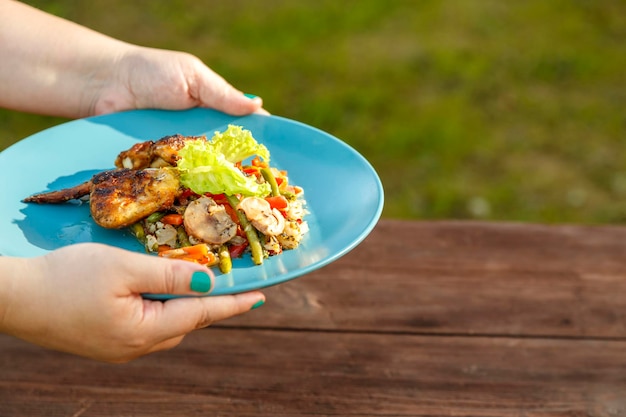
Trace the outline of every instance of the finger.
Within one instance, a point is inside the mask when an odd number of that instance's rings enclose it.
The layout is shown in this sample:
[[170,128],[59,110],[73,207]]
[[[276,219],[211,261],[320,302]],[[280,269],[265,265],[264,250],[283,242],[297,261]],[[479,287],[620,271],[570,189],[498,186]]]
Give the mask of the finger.
[[258,112],[262,113],[266,112],[263,108],[263,100],[259,97],[246,95],[232,86],[222,77],[204,65],[198,71],[198,78],[194,84],[197,89],[195,96],[200,106],[212,108],[233,115],[244,115]]
[[[269,117],[270,113],[269,112],[262,107],[261,107],[255,111],[253,112],[257,114],[268,115]],[[257,98],[258,98],[258,96],[251,94],[243,94],[247,97],[252,99]],[[262,106],[262,100],[261,102],[261,106]]]
[[146,305],[147,310],[144,311],[144,325],[155,334],[158,340],[167,340],[184,335],[194,330],[206,327],[218,321],[242,314],[262,305],[265,301],[265,296],[259,290],[240,294],[206,297],[180,298],[168,300],[162,303],[153,301]]
[[250,97],[237,90],[230,86],[224,86],[222,90],[218,90],[214,93],[210,95],[201,97],[200,104],[202,106],[216,109],[232,115],[244,115],[254,113],[265,114],[269,114],[263,107],[263,100],[259,97]]
[[[245,313],[261,305],[265,302],[265,298],[264,294],[258,291],[254,291],[240,294],[206,297],[169,300],[165,305],[164,315],[168,316],[165,320],[173,319],[173,323],[184,321],[188,324],[189,331],[206,327],[218,321]],[[192,301],[193,305],[187,302]]]
[[268,116],[272,114],[263,108],[260,108],[253,113],[257,114],[266,115]]
[[127,255],[136,257],[132,262],[126,262],[127,268],[125,279],[126,290],[131,293],[171,294],[176,295],[196,295],[207,294],[213,289],[214,275],[211,270],[202,265],[187,261],[162,258],[135,253]]

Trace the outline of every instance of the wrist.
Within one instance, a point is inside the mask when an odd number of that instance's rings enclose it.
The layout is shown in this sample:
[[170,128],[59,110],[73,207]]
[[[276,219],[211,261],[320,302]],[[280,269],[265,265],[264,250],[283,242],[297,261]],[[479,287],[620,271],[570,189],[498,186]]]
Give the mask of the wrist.
[[19,312],[21,309],[18,301],[28,297],[28,286],[32,279],[35,271],[35,266],[39,261],[34,259],[0,256],[0,333],[6,333],[16,335],[17,328],[16,321],[19,321]]
[[108,46],[101,56],[97,67],[87,73],[90,78],[84,81],[87,86],[83,92],[83,101],[89,116],[105,114],[135,108],[135,98],[129,92],[128,87],[134,68],[127,63],[134,61],[132,57],[138,54],[142,47],[123,42],[118,40],[110,39]]

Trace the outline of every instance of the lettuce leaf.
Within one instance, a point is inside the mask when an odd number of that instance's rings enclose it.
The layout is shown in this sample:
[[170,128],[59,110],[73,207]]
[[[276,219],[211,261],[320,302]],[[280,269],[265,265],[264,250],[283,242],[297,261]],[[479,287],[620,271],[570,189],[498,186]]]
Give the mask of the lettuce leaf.
[[253,137],[250,131],[242,128],[241,126],[229,125],[227,129],[221,133],[216,131],[211,141],[216,152],[222,153],[227,161],[234,163],[240,162],[248,158],[257,155],[265,161],[269,163],[270,155],[268,149],[263,145],[258,143]]
[[268,183],[259,184],[254,177],[245,176],[234,164],[256,155],[268,161],[270,156],[266,147],[257,143],[248,130],[244,130],[239,126],[229,125],[228,129],[222,133],[216,132],[214,136],[210,141],[198,140],[188,142],[178,153],[180,158],[177,163],[177,167],[181,175],[181,184],[199,194],[207,193],[232,195],[237,194],[264,197],[271,193],[271,189]]

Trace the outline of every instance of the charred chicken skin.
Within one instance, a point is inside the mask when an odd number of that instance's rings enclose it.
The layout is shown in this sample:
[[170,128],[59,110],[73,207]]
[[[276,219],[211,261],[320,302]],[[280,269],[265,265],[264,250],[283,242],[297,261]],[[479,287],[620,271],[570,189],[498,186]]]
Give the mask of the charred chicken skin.
[[90,194],[92,187],[92,179],[76,186],[55,191],[36,194],[28,197],[22,200],[23,202],[32,203],[44,204],[63,203],[75,199],[79,199]]
[[25,198],[24,202],[44,204],[61,203],[89,196],[91,214],[95,222],[104,228],[121,228],[132,224],[157,211],[170,208],[181,191],[177,170],[167,168],[176,166],[178,152],[189,140],[207,140],[205,136],[185,136],[176,134],[164,137],[156,141],[147,141],[135,144],[127,150],[120,152],[114,162],[117,169],[102,172],[93,176],[91,180],[70,188],[38,194]]
[[100,173],[92,179],[93,186],[90,195],[90,210],[95,222],[106,228],[119,228],[131,225],[157,211],[170,208],[181,192],[181,188],[178,174],[176,170],[164,168],[159,169],[149,168],[141,170],[131,170],[125,169]]
[[59,203],[83,197],[89,194],[90,212],[95,222],[102,227],[114,229],[128,226],[144,218],[157,211],[170,208],[181,193],[181,188],[177,170],[165,168],[148,168],[139,170],[123,169],[107,171],[94,175],[90,181],[67,189],[34,195],[23,200],[25,202],[42,203]]

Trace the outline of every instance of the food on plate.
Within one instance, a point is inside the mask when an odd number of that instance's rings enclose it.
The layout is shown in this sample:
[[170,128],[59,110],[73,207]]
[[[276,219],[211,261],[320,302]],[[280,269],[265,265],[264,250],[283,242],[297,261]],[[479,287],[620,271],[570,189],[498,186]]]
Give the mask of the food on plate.
[[200,140],[206,141],[206,136],[185,136],[178,134],[166,136],[156,141],[147,141],[136,144],[129,149],[120,153],[115,160],[115,165],[117,168],[140,169],[151,167],[152,168],[175,166],[178,158],[178,151],[184,147],[189,141]]
[[157,211],[169,208],[174,204],[175,199],[181,192],[178,172],[173,169],[162,169],[149,168],[140,170],[123,169],[106,171],[96,174],[89,181],[70,188],[31,196],[23,200],[24,202],[45,203],[59,203],[88,196],[92,218],[97,224],[106,228],[120,228],[128,226]]
[[230,271],[233,259],[249,252],[254,263],[260,265],[266,257],[279,254],[283,251],[297,248],[308,230],[306,204],[302,188],[291,184],[286,171],[270,166],[270,151],[252,137],[251,131],[230,124],[224,132],[215,132],[214,137],[172,135],[153,141],[141,142],[120,153],[115,160],[116,169],[95,174],[89,181],[70,188],[33,195],[22,200],[31,203],[60,203],[75,199],[89,200],[91,215],[97,224],[106,228],[128,228],[136,238],[143,243],[147,251],[163,257],[183,259],[218,267],[225,273]]

